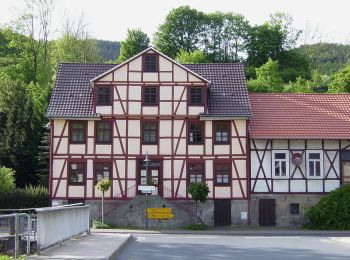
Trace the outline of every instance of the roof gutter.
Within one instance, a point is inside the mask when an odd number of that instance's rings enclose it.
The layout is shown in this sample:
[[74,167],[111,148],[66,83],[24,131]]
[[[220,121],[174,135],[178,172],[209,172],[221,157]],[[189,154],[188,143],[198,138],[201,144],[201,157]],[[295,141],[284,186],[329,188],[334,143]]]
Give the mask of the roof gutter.
[[83,120],[81,121],[90,120],[101,120],[101,116],[99,114],[98,116],[84,117],[72,117],[62,116],[58,116],[46,117],[50,120],[58,119],[73,120]]
[[205,121],[225,120],[241,119],[246,120],[250,118],[250,116],[238,116],[220,115],[216,115],[204,114],[200,114],[200,120]]

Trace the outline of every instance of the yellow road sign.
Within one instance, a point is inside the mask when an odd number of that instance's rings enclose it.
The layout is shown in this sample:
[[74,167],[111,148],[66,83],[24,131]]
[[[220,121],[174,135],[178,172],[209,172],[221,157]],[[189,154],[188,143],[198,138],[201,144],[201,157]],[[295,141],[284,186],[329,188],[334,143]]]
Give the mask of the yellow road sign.
[[171,208],[148,208],[147,211],[148,214],[168,214],[172,213],[172,212]]
[[148,208],[147,211],[147,215],[149,219],[170,219],[174,217],[174,213],[173,215],[172,212],[171,208]]
[[149,219],[170,219],[174,217],[174,214],[170,213],[163,214],[159,213],[150,213],[152,214],[147,214]]

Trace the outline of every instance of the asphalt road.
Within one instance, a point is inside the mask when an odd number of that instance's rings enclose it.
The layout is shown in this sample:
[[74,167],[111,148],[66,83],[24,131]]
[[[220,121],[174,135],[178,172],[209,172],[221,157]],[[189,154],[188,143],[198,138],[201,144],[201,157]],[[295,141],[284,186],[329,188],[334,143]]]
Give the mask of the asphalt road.
[[346,259],[350,259],[350,237],[331,237],[303,236],[226,236],[204,235],[185,235],[177,234],[173,235],[161,234],[142,234],[138,235],[133,235],[135,239],[124,248],[117,258],[119,260],[133,260],[137,259],[162,260],[175,260],[179,259],[184,260],[188,259],[195,260],[199,259],[210,260],[214,259],[255,260],[290,260],[301,259],[314,260],[326,259],[331,260]]

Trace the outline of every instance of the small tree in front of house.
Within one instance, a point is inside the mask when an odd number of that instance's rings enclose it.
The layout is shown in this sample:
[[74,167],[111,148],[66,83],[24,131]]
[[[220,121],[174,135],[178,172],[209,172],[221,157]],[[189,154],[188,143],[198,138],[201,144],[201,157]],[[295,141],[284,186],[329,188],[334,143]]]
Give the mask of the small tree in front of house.
[[101,179],[96,185],[97,189],[101,192],[102,192],[102,210],[101,208],[102,214],[102,223],[104,223],[104,196],[105,192],[107,192],[111,186],[112,182],[110,180],[106,179]]
[[198,202],[205,203],[207,200],[209,192],[209,187],[204,183],[190,183],[189,188],[188,186],[188,191],[190,194],[193,201],[194,199],[195,203],[195,224],[197,224],[198,213],[197,215]]

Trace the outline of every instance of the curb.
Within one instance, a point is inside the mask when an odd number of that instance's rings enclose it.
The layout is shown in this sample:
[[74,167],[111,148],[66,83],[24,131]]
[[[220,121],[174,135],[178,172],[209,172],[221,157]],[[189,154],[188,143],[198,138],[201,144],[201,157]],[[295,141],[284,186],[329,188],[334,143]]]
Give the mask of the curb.
[[123,251],[126,246],[127,248],[127,246],[130,242],[134,240],[134,237],[131,235],[133,234],[127,233],[130,234],[126,240],[122,242],[118,248],[106,259],[110,260],[108,259],[113,259]]
[[238,231],[196,231],[196,232],[177,230],[179,231],[167,230],[163,230],[165,231],[159,230],[148,231],[136,230],[120,230],[122,231],[114,230],[104,230],[103,233],[109,233],[128,234],[146,235],[152,235],[156,234],[157,235],[165,234],[197,235],[232,236],[309,236],[332,237],[350,237],[350,231],[289,231],[285,230],[267,231],[269,230],[263,231],[264,230],[258,231],[242,231],[236,230]]

